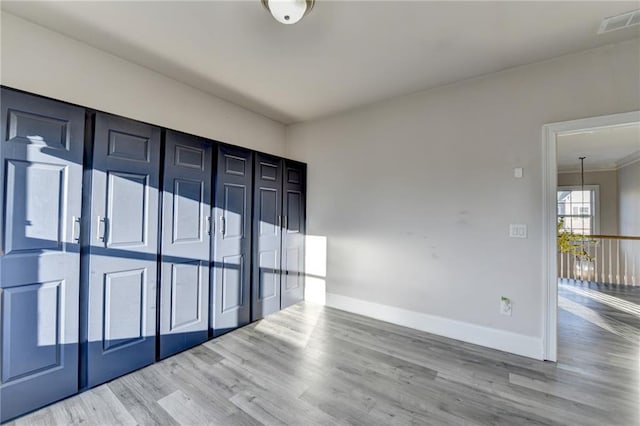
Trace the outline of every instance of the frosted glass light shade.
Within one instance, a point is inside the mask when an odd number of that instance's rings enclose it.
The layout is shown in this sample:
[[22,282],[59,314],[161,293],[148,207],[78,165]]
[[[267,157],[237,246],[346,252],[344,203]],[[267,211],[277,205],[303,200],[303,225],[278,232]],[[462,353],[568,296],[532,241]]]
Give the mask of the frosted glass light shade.
[[299,22],[313,7],[315,0],[262,0],[262,2],[265,7],[277,21],[283,24],[293,24]]

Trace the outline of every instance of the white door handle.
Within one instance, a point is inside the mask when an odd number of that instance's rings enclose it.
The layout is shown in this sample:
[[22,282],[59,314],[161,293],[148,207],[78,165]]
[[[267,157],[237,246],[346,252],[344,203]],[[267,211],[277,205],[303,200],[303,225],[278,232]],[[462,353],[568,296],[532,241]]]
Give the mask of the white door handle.
[[80,238],[80,224],[81,218],[79,217],[72,216],[72,241],[75,242],[79,242]]

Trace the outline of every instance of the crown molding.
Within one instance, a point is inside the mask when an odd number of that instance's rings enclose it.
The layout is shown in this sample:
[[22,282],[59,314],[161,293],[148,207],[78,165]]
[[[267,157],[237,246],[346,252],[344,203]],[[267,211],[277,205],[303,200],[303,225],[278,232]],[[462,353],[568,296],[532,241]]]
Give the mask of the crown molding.
[[640,150],[639,150],[627,156],[616,162],[616,170],[620,170],[618,169],[628,166],[637,162],[640,161]]
[[[587,167],[584,169],[585,173],[594,172],[603,172],[616,171],[622,168],[630,165],[640,161],[640,150],[639,150],[619,160],[614,163],[599,167],[595,166]],[[558,173],[561,174],[576,173],[580,173],[581,169],[576,166],[562,167],[564,166],[558,166]]]
[[[584,172],[586,173],[601,172],[608,172],[615,171],[619,168],[615,167],[602,167],[600,168],[596,167],[593,167],[589,168],[585,168]],[[582,169],[578,168],[560,168],[559,166],[558,170],[558,174],[580,173]]]

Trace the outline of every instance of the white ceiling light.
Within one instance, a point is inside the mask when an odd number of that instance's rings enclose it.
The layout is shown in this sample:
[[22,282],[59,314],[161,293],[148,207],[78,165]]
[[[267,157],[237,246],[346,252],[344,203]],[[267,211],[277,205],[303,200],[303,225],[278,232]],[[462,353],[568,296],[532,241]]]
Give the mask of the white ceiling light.
[[301,20],[305,15],[309,13],[315,4],[315,0],[262,0],[262,3],[265,7],[277,21],[283,24],[294,24]]

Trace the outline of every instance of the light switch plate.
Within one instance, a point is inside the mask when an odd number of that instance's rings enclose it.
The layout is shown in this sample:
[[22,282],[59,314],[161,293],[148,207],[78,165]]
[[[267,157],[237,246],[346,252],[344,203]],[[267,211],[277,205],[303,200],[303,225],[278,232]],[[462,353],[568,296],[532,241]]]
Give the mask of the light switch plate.
[[527,225],[523,224],[510,224],[509,232],[509,236],[512,238],[527,238]]
[[514,177],[517,178],[522,178],[523,176],[523,168],[519,167],[518,168],[514,168]]

